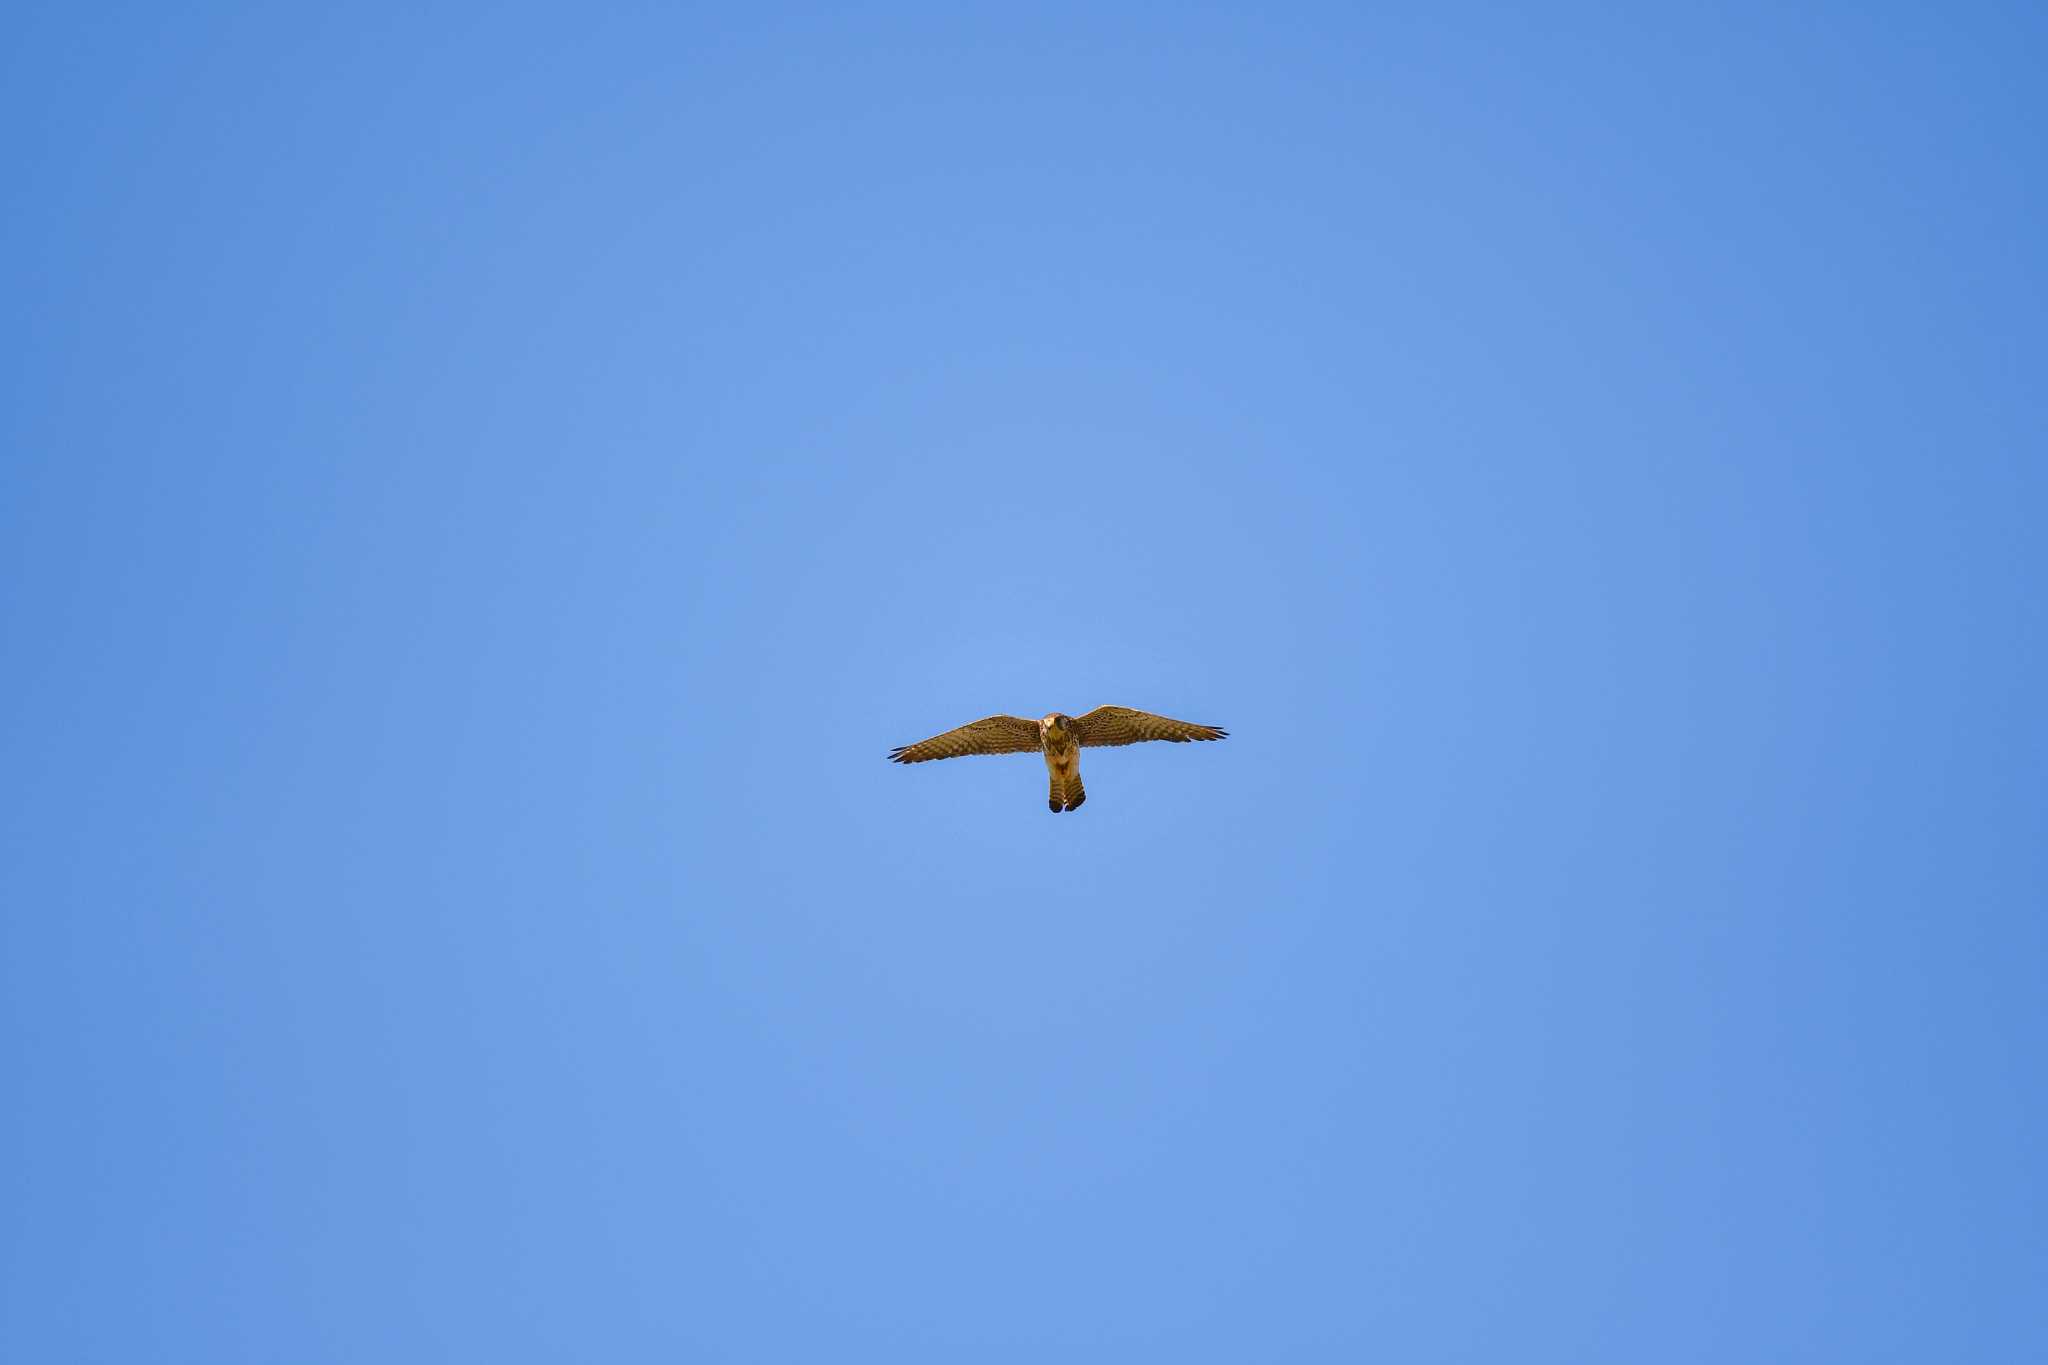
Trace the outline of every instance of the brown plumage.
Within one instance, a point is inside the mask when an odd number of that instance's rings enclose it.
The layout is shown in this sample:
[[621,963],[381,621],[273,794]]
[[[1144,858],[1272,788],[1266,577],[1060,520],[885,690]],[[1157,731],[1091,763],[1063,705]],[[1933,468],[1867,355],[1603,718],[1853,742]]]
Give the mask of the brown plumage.
[[1006,715],[990,716],[890,752],[889,759],[903,764],[980,754],[1042,752],[1049,772],[1049,808],[1056,813],[1077,809],[1087,799],[1079,771],[1078,750],[1083,747],[1121,746],[1146,741],[1184,742],[1222,739],[1228,731],[1122,707],[1101,706],[1077,718],[1054,712],[1037,721]]

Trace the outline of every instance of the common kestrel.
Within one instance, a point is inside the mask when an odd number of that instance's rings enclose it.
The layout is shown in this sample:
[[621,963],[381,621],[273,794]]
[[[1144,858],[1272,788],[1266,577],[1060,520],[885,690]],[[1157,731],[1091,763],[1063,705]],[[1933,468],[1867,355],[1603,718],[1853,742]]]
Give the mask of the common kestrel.
[[1101,706],[1077,718],[1054,712],[1037,721],[1010,715],[991,716],[889,752],[890,760],[905,764],[970,755],[1042,752],[1050,777],[1049,807],[1055,814],[1080,808],[1086,798],[1079,770],[1079,747],[1122,746],[1148,740],[1176,742],[1218,740],[1226,737],[1227,731],[1122,707]]

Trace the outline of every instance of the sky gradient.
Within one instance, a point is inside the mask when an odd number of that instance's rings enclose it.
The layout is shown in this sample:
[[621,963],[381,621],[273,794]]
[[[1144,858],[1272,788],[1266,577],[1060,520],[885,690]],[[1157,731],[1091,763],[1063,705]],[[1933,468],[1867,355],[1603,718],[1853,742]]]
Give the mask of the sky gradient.
[[[2048,1356],[2048,962],[2044,688],[2044,87],[2048,18],[2038,6],[1675,9],[881,5],[854,7],[28,7],[0,54],[10,364],[0,374],[5,892],[0,921],[0,1358],[28,1361],[1998,1361]],[[1224,743],[1090,751],[1086,808],[1054,819],[1030,755],[894,768],[886,751],[973,718],[1107,703],[1228,727]]]

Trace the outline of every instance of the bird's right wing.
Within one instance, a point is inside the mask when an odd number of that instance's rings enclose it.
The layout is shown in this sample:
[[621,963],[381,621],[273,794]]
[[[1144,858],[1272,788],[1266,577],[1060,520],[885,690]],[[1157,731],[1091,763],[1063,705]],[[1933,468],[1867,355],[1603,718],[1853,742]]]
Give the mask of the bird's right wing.
[[888,757],[893,761],[906,764],[969,755],[1041,752],[1042,744],[1039,723],[1033,720],[1009,715],[997,715],[978,720],[911,745],[892,750]]

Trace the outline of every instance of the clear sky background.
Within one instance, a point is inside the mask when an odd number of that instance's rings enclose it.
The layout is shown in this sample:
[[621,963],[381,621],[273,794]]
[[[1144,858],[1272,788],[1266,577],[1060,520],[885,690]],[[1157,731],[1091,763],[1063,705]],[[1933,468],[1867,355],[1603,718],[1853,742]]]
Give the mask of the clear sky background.
[[[4,953],[0,953],[0,1356],[12,1361],[2021,1361],[2048,1353],[2048,875],[2043,672],[2045,12],[2038,6],[1482,7],[932,6],[27,7],[0,46],[1,268],[11,344],[0,384]],[[1106,703],[1228,726],[1224,744],[1091,751],[1086,809],[1054,818],[1035,757],[891,767],[886,750],[977,717]]]

